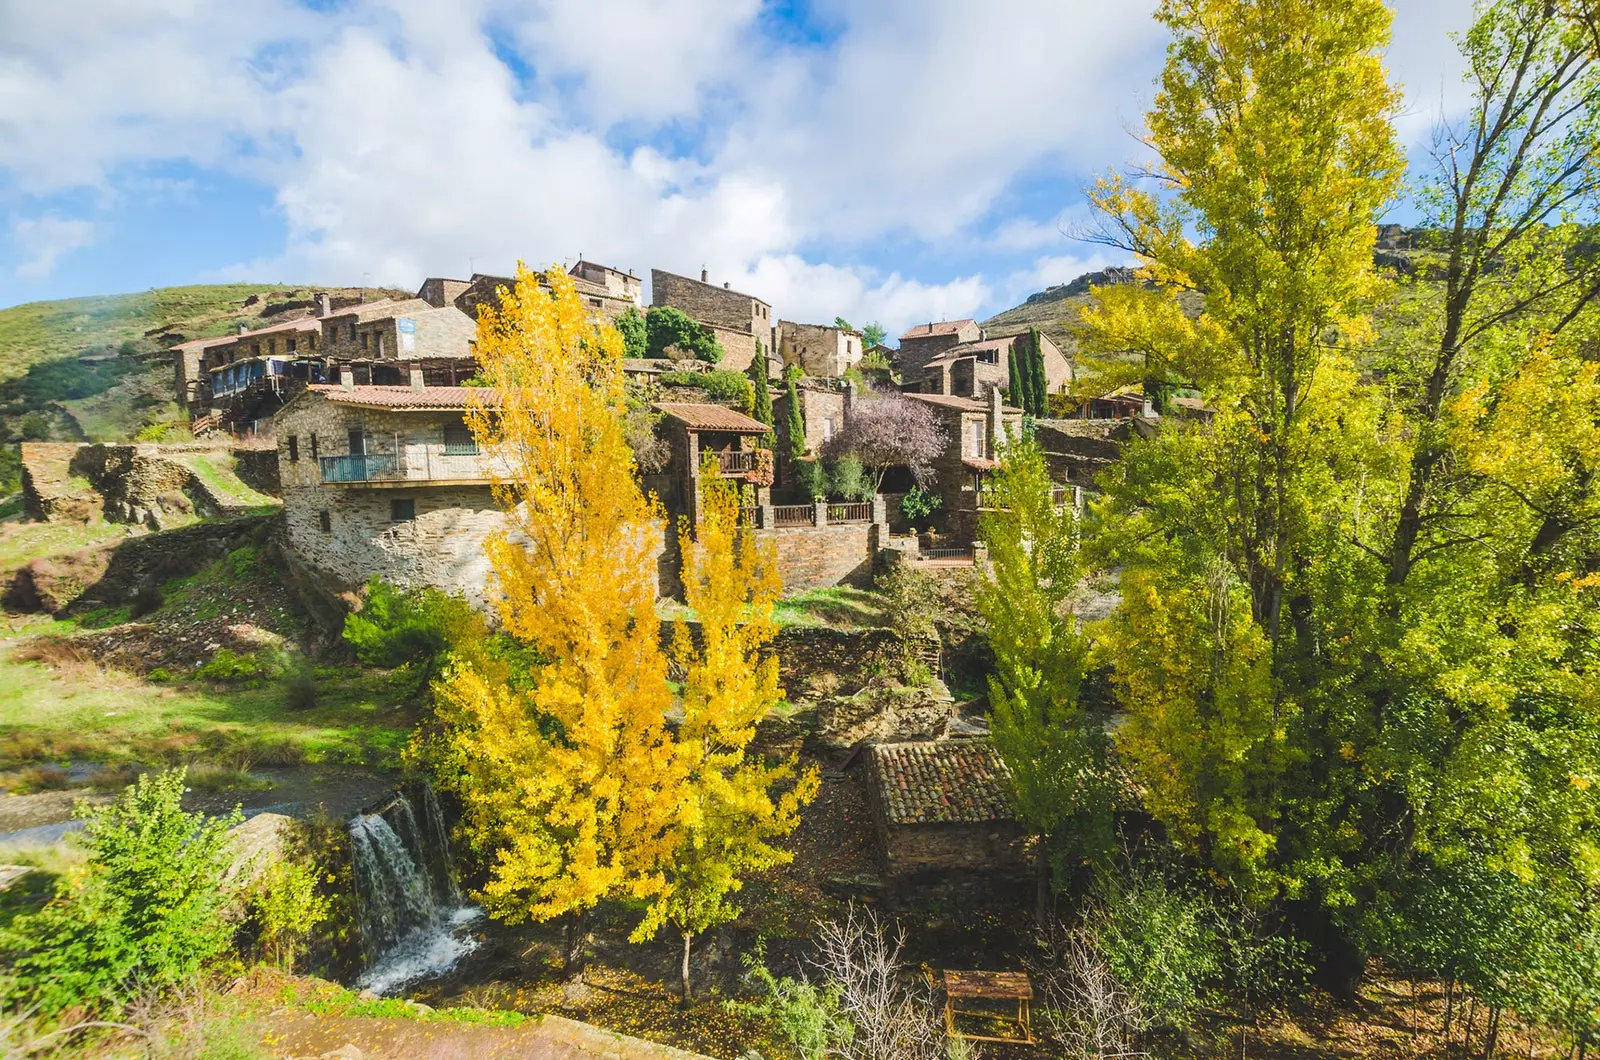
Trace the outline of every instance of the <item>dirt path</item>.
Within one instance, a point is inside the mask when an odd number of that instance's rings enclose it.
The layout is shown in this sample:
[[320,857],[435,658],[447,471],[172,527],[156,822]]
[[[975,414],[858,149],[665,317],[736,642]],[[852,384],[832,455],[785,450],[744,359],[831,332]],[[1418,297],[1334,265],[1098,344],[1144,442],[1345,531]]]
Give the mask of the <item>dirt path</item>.
[[510,1060],[708,1060],[700,1055],[616,1034],[552,1015],[515,1027],[478,1026],[436,1021],[294,1014],[267,1019],[261,1043],[279,1058],[342,1060]]

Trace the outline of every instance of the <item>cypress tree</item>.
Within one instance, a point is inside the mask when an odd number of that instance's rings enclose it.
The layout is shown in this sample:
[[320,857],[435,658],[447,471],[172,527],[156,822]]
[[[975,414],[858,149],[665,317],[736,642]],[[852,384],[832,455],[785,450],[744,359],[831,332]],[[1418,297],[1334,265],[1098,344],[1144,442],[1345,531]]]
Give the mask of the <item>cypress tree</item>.
[[753,388],[753,399],[752,417],[769,426],[774,424],[773,406],[768,381],[766,352],[761,342],[757,339],[756,348],[756,356],[749,369]]
[[791,376],[786,382],[786,394],[787,404],[786,427],[790,460],[797,462],[805,456],[805,425],[796,387],[795,379]]
[[1008,399],[1011,404],[1018,407],[1024,407],[1025,395],[1025,381],[1019,370],[1019,363],[1016,350],[1016,343],[1012,342],[1008,348]]
[[1048,388],[1040,332],[1036,326],[1030,329],[1031,351],[1030,358],[1031,392],[1035,402],[1035,409],[1033,413],[1035,417],[1046,417],[1049,413]]

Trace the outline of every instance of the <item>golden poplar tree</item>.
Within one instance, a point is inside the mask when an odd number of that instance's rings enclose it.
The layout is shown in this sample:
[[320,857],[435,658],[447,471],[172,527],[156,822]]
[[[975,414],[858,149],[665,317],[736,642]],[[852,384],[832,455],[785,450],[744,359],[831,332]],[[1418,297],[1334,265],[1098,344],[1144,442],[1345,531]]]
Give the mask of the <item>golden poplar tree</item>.
[[691,997],[690,959],[693,937],[739,915],[729,897],[742,887],[742,876],[788,863],[793,855],[770,841],[789,835],[799,823],[800,809],[814,797],[820,781],[814,768],[799,773],[795,757],[771,766],[746,754],[757,726],[782,697],[776,655],[762,652],[777,633],[772,609],[782,589],[772,542],[761,545],[738,525],[739,498],[733,483],[716,476],[715,464],[709,462],[701,478],[702,515],[697,529],[680,523],[679,542],[686,566],[685,601],[699,617],[699,646],[681,617],[675,627],[671,655],[684,674],[683,721],[677,733],[676,752],[686,780],[679,824],[680,840],[665,867],[667,883],[632,936],[636,942],[650,938],[666,923],[681,935],[683,998]]
[[[682,771],[664,720],[671,698],[656,616],[654,572],[660,513],[640,489],[623,426],[622,341],[616,330],[591,323],[568,275],[552,267],[545,282],[521,265],[498,308],[481,308],[476,353],[487,388],[466,417],[491,472],[495,495],[510,524],[487,543],[503,630],[541,656],[543,664],[524,674],[481,652],[457,659],[437,687],[443,734],[434,750],[437,775],[462,798],[467,838],[489,861],[489,878],[479,897],[493,915],[510,923],[583,915],[606,897],[650,898],[662,893],[682,798]],[[576,959],[577,932],[569,933],[568,961]]]

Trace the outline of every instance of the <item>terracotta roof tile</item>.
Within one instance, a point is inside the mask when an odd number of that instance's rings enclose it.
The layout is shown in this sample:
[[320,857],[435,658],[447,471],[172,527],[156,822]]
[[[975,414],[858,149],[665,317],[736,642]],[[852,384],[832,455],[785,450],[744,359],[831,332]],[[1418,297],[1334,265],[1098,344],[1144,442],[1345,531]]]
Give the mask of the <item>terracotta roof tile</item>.
[[972,823],[1015,819],[1007,784],[1007,770],[989,741],[964,739],[875,745],[870,748],[869,764],[873,785],[888,820],[893,824]]
[[451,387],[429,386],[418,389],[407,386],[366,385],[347,388],[338,385],[319,384],[308,387],[310,391],[321,394],[331,403],[350,406],[391,409],[403,411],[451,411],[466,410],[469,401],[475,398],[492,405],[497,399],[497,392],[491,388]]
[[[933,394],[914,392],[905,392],[905,397],[947,408],[970,412],[988,412],[988,403],[982,400],[955,395]],[[1002,405],[1002,412],[1006,414],[1021,414],[1023,410],[1014,407]]]
[[664,403],[654,403],[653,408],[693,429],[722,430],[761,434],[771,431],[771,427],[726,406],[706,403]]
[[976,321],[971,319],[935,322],[923,325],[916,325],[910,329],[901,337],[901,341],[914,340],[938,336],[954,334],[968,326],[976,326]]

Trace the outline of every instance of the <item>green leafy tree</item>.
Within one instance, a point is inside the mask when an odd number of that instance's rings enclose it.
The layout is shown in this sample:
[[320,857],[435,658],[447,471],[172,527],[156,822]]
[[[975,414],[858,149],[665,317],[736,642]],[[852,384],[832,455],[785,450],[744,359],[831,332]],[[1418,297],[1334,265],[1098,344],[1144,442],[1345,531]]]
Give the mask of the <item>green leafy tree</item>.
[[873,322],[862,327],[863,344],[868,349],[883,344],[887,337],[886,329],[879,323]]
[[989,482],[979,532],[991,559],[977,586],[974,601],[984,620],[996,664],[990,680],[991,728],[994,746],[1007,766],[1019,815],[1026,827],[1046,841],[1049,858],[1040,859],[1039,914],[1043,920],[1050,881],[1064,888],[1082,866],[1103,865],[1112,847],[1114,798],[1102,721],[1085,710],[1081,701],[1090,647],[1071,604],[1081,582],[1078,529],[1072,508],[1053,504],[1053,488],[1042,450],[1032,442],[1009,445]]
[[629,306],[617,318],[614,325],[622,337],[624,346],[624,356],[628,358],[643,358],[650,356],[647,325],[645,317],[637,308]]
[[1045,417],[1050,414],[1049,403],[1049,391],[1041,337],[1038,327],[1033,327],[1029,331],[1028,368],[1030,380],[1029,389],[1034,406],[1030,411],[1034,417]]
[[61,881],[51,902],[38,912],[19,916],[0,935],[0,943],[13,977],[13,1000],[49,1015],[80,1005],[95,1013],[113,1014],[140,992],[163,992],[190,982],[230,945],[232,928],[222,914],[229,897],[222,879],[233,855],[227,829],[243,820],[238,811],[216,818],[181,810],[186,772],[179,770],[143,775],[112,804],[88,814],[84,832],[90,853],[85,868]]
[[374,576],[365,587],[365,605],[347,616],[342,634],[363,664],[387,669],[410,666],[418,673],[420,687],[443,665],[454,645],[481,637],[484,630],[482,617],[460,596],[429,586],[402,590]]
[[827,469],[820,460],[805,459],[796,461],[795,466],[796,487],[802,496],[813,502],[823,501],[827,499],[830,489],[830,480]]
[[829,472],[829,480],[831,487],[831,494],[845,501],[863,501],[870,500],[874,494],[874,483],[867,475],[864,467],[858,457],[851,453],[846,453],[835,460]]
[[724,351],[711,329],[695,321],[675,307],[653,306],[645,314],[647,357],[658,358],[668,356],[669,347],[688,353],[696,359],[714,364],[721,360]]
[[1008,347],[1007,355],[1008,387],[1007,399],[1013,406],[1023,408],[1026,412],[1027,399],[1026,392],[1027,382],[1021,370],[1015,342]]
[[[753,398],[751,410],[752,417],[771,427],[775,422],[773,405],[768,377],[768,368],[765,347],[757,340],[757,355],[750,367],[750,377],[753,389]],[[770,435],[767,443],[770,445]]]

